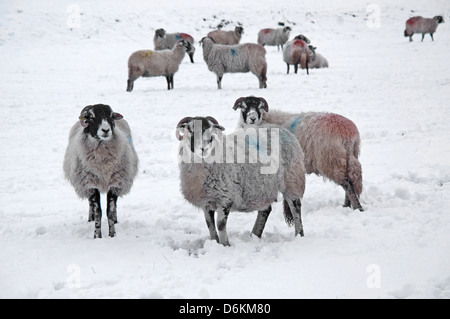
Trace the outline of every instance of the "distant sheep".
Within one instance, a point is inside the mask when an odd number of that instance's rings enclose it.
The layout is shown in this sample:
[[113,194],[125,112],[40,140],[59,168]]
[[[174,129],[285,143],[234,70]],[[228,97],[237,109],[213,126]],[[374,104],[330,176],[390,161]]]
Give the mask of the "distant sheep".
[[422,42],[424,39],[425,34],[429,33],[433,41],[434,41],[433,35],[436,31],[439,24],[444,23],[444,20],[442,16],[436,16],[433,18],[424,18],[420,16],[416,16],[411,18],[406,21],[406,28],[404,32],[404,36],[410,38],[409,41],[413,41],[412,36],[416,33],[422,33]]
[[241,113],[239,123],[239,127],[257,126],[268,123],[282,126],[289,130],[297,137],[304,152],[306,174],[314,173],[329,179],[344,188],[345,194],[344,206],[364,211],[358,199],[363,189],[361,164],[358,159],[360,150],[360,137],[357,126],[350,120],[338,114],[318,112],[313,112],[294,114],[276,110],[268,111],[267,103],[263,98],[251,97],[241,98],[244,103],[235,104],[234,109],[241,108]]
[[327,59],[320,54],[316,52],[316,50],[317,48],[311,45],[308,45],[308,46],[310,50],[310,60],[309,67],[310,69],[317,68],[328,68],[329,66]]
[[63,165],[65,177],[73,186],[78,196],[89,200],[89,216],[88,221],[95,221],[95,227],[94,238],[101,238],[101,224],[102,212],[100,202],[100,193],[107,193],[107,213],[109,228],[109,236],[114,237],[116,232],[114,224],[117,223],[117,198],[129,193],[138,171],[138,158],[133,146],[130,127],[120,114],[112,111],[111,106],[100,104],[87,106],[82,110],[78,121],[71,129]]
[[[285,213],[286,221],[295,225],[295,235],[304,236],[301,218],[301,199],[304,193],[305,176],[304,172],[303,153],[297,140],[288,130],[276,126],[278,138],[270,144],[270,157],[279,164],[273,172],[263,172],[262,168],[267,168],[267,163],[263,164],[261,160],[254,162],[247,161],[241,162],[230,162],[226,160],[229,151],[233,159],[236,149],[235,138],[239,132],[225,136],[221,133],[224,129],[213,117],[185,117],[176,125],[176,135],[180,143],[179,154],[183,154],[179,162],[180,171],[181,191],[185,199],[193,205],[203,210],[211,240],[215,240],[223,245],[228,246],[229,242],[226,229],[228,216],[231,211],[247,212],[258,211],[258,215],[252,233],[261,238],[266,221],[271,211],[271,204],[277,200],[278,193],[282,192],[285,203]],[[258,158],[263,156],[260,149],[267,143],[261,143],[261,136],[254,135],[249,137],[248,147],[252,137],[258,142]],[[220,152],[221,156],[216,156],[225,145],[226,152]],[[214,215],[217,210],[217,233]],[[265,127],[267,133],[271,132],[270,125]],[[242,141],[247,141],[244,134]],[[246,149],[244,144],[240,150]],[[231,149],[229,143],[231,139]]]
[[174,89],[174,75],[178,70],[180,64],[184,57],[186,52],[193,52],[191,43],[186,40],[178,40],[172,50],[155,51],[149,50],[143,50],[135,52],[129,57],[128,64],[128,80],[127,91],[132,92],[134,85],[134,81],[140,77],[150,77],[165,76],[168,84],[168,90]]
[[251,72],[258,77],[260,88],[266,88],[267,75],[267,65],[265,57],[266,51],[261,45],[250,43],[235,45],[232,46],[228,45],[215,44],[213,38],[205,37],[200,42],[203,47],[203,56],[209,70],[215,73],[217,77],[217,81],[218,89],[221,89],[221,83],[224,73],[242,73]]
[[218,30],[212,31],[207,34],[207,37],[212,38],[216,44],[230,45],[234,45],[239,44],[241,38],[244,31],[243,27],[237,26],[234,31],[228,31]]
[[305,36],[301,34],[297,36],[295,36],[293,40],[301,40],[307,43],[308,44],[310,44],[310,40]]
[[189,41],[192,45],[192,50],[187,52],[189,56],[192,64],[194,61],[193,57],[194,55],[195,49],[193,45],[194,41],[193,37],[188,34],[184,33],[168,33],[163,29],[161,28],[156,30],[153,40],[154,44],[154,49],[157,50],[167,50],[165,49],[172,50],[176,42],[182,39]]
[[309,74],[309,65],[311,57],[310,56],[310,50],[306,42],[298,39],[288,42],[283,50],[283,59],[287,66],[287,73],[289,75],[290,65],[294,65],[295,74],[298,70],[298,66],[300,63],[301,68],[307,70],[307,74]]
[[292,29],[288,26],[285,26],[287,27],[274,29],[269,28],[260,30],[258,34],[258,38],[257,41],[259,45],[266,46],[264,45],[274,46],[276,45],[279,51],[281,45],[281,49],[283,49],[283,45],[288,41],[289,37],[289,35]]

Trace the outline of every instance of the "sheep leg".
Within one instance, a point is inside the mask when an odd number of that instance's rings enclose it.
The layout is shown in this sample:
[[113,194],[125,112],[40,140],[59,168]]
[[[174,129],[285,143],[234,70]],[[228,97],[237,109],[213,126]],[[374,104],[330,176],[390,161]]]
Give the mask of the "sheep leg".
[[129,79],[127,82],[127,92],[131,92],[133,90],[134,84],[134,80]]
[[219,76],[218,74],[217,77],[217,81],[218,89],[222,89],[221,84],[222,79],[223,75]]
[[346,193],[345,201],[344,203],[344,207],[350,207],[351,203],[351,207],[355,210],[357,209],[361,211],[361,212],[364,211],[354,190],[352,183],[349,179],[347,175],[345,179],[345,180],[341,185],[344,189]]
[[301,201],[299,198],[294,200],[290,200],[286,199],[292,213],[294,219],[295,235],[295,236],[299,235],[304,238],[304,233],[301,215]]
[[115,225],[117,222],[117,203],[118,195],[112,190],[110,190],[107,194],[107,213],[109,229],[109,236],[111,237],[115,237],[116,232],[115,231]]
[[204,212],[206,222],[210,235],[210,239],[212,240],[216,240],[219,244],[219,237],[216,231],[215,224],[215,220],[214,215],[215,211],[213,210],[211,210],[205,209]]
[[229,209],[229,208],[224,207],[226,208],[219,208],[217,211],[217,218],[218,216],[217,225],[218,233],[219,237],[219,241],[222,245],[226,246],[230,246],[226,229],[227,221],[230,210]]
[[286,63],[287,65],[287,74],[289,74],[290,67],[288,63]]
[[298,69],[298,65],[296,64],[295,63],[294,68],[295,74],[297,74]]
[[166,76],[167,83],[168,87],[168,91],[169,90],[173,89],[173,76],[174,78],[173,74],[170,74]]
[[425,35],[425,33],[422,33],[422,40],[421,41],[423,42]]
[[102,213],[100,199],[100,192],[96,189],[92,189],[90,190],[89,201],[89,221],[95,221],[94,239],[95,238],[102,238],[101,229],[101,223]]
[[433,42],[434,40],[433,33],[430,33],[430,35],[432,39]]
[[270,205],[266,210],[260,211],[258,211],[257,219],[256,220],[253,228],[252,233],[258,237],[261,238],[265,225],[270,214],[272,210],[272,208]]

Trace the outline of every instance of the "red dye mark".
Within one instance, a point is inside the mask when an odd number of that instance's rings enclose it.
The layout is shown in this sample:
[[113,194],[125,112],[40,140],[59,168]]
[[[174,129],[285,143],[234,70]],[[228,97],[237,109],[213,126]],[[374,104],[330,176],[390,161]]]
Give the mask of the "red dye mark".
[[307,46],[306,42],[305,42],[302,40],[297,39],[297,41],[296,39],[293,43],[293,45],[302,47]]
[[193,40],[193,37],[188,34],[184,33],[180,33],[180,38],[182,39]]
[[355,124],[350,120],[340,115],[332,113],[320,115],[320,119],[318,119],[318,123],[322,130],[325,131],[334,136],[339,136],[344,139],[351,138],[358,136],[359,134],[358,130]]
[[415,24],[415,23],[421,19],[421,17],[416,16],[418,17],[413,17],[407,20],[406,23],[407,25],[411,26]]
[[272,32],[272,29],[263,29],[260,31],[264,34],[267,34]]

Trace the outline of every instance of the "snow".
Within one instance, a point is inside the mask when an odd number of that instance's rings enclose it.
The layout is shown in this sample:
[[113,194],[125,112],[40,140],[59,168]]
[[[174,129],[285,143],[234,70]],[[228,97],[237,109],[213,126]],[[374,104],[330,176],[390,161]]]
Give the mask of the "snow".
[[[0,298],[450,298],[450,119],[449,31],[450,3],[446,0],[356,1],[236,1],[170,0],[156,6],[156,1],[21,1],[3,0],[0,6],[0,115],[1,119],[0,142]],[[366,211],[362,213],[343,208],[344,192],[340,187],[317,176],[309,176],[302,207],[305,238],[294,237],[294,230],[284,224],[281,203],[275,204],[262,239],[249,236],[257,213],[231,213],[228,226],[231,247],[223,247],[210,240],[202,212],[187,203],[180,194],[176,152],[175,125],[184,116],[212,115],[230,132],[235,128],[238,116],[232,109],[235,99],[249,95],[263,96],[271,107],[291,111],[330,111],[344,115],[356,123],[361,133],[364,190],[360,200]],[[175,78],[175,90],[167,91],[165,78],[137,79],[132,93],[126,92],[127,58],[135,50],[153,49],[152,37],[156,28],[189,33],[198,41],[223,19],[233,22],[226,29],[242,22],[245,30],[242,42],[255,42],[259,29],[276,26],[279,21],[291,21],[292,36],[304,33],[330,62],[330,68],[286,75],[286,65],[276,47],[267,47],[268,88],[260,91],[256,77],[251,74],[225,74],[222,83],[223,90],[217,90],[215,75],[208,71],[202,57],[202,49],[196,44],[195,65],[185,58]],[[94,225],[87,222],[88,203],[79,199],[63,176],[62,163],[70,129],[84,106],[97,103],[108,104],[127,119],[133,131],[134,144],[140,158],[140,170],[131,193],[118,201],[117,237],[93,240]],[[404,21],[415,14],[431,17],[440,13],[447,22],[438,27],[433,43],[428,35],[422,43],[416,34],[412,43],[403,37]],[[103,219],[103,233],[107,234],[107,221]],[[106,209],[106,198],[102,195],[102,205]]]

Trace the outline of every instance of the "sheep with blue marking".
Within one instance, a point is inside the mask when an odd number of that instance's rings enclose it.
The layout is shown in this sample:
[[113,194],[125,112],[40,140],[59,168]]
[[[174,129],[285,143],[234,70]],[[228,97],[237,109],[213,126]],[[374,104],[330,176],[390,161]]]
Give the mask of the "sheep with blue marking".
[[168,33],[162,28],[156,30],[153,40],[154,44],[154,49],[158,51],[161,50],[171,50],[178,41],[183,39],[191,43],[192,49],[187,52],[190,58],[191,63],[195,63],[193,58],[195,50],[194,45],[193,47],[194,42],[194,38],[190,35],[185,33]]
[[78,121],[73,126],[70,132],[68,145],[65,154],[63,167],[65,178],[70,182],[78,196],[89,201],[89,222],[95,221],[95,227],[94,238],[102,238],[101,226],[102,212],[100,202],[100,193],[107,193],[107,214],[110,236],[114,237],[116,233],[115,228],[117,221],[117,201],[119,197],[129,193],[138,172],[138,157],[133,145],[130,127],[122,115],[112,110],[110,106],[101,104],[87,106],[82,110]]
[[199,41],[203,47],[203,56],[209,70],[215,73],[217,77],[217,81],[218,89],[222,89],[221,83],[224,73],[245,73],[250,72],[257,76],[259,83],[259,88],[267,88],[267,64],[265,56],[266,52],[265,48],[258,44],[248,43],[236,45],[228,45],[216,44],[212,38],[206,37]]
[[[180,141],[179,154],[179,160],[181,191],[185,199],[193,205],[203,210],[211,240],[215,240],[223,245],[228,246],[229,242],[226,228],[229,212],[234,211],[244,212],[259,211],[252,233],[259,237],[262,235],[266,221],[272,209],[271,204],[276,201],[279,192],[283,193],[286,222],[295,224],[295,235],[304,235],[301,217],[301,199],[304,193],[305,181],[303,154],[297,139],[287,130],[277,126],[270,125],[258,128],[260,130],[250,129],[251,133],[241,131],[226,135],[221,134],[224,128],[212,117],[187,117],[180,120],[176,127],[176,137]],[[253,146],[255,157],[246,156]],[[215,223],[215,212],[217,212],[217,229]],[[240,154],[245,156],[243,160],[239,161]],[[252,138],[256,145],[249,145]],[[267,142],[263,142],[262,135],[264,134]],[[234,138],[243,142],[241,146]],[[264,146],[266,151],[261,151]],[[259,159],[254,161],[250,158]]]
[[321,112],[291,113],[274,110],[269,111],[267,103],[263,98],[250,96],[238,99],[234,106],[234,110],[241,109],[239,127],[257,127],[268,123],[279,125],[287,129],[297,137],[304,152],[305,168],[307,174],[314,173],[329,179],[342,187],[345,191],[344,207],[349,207],[363,211],[359,198],[363,188],[362,173],[362,167],[359,158],[361,140],[357,126],[349,119],[338,114]]

